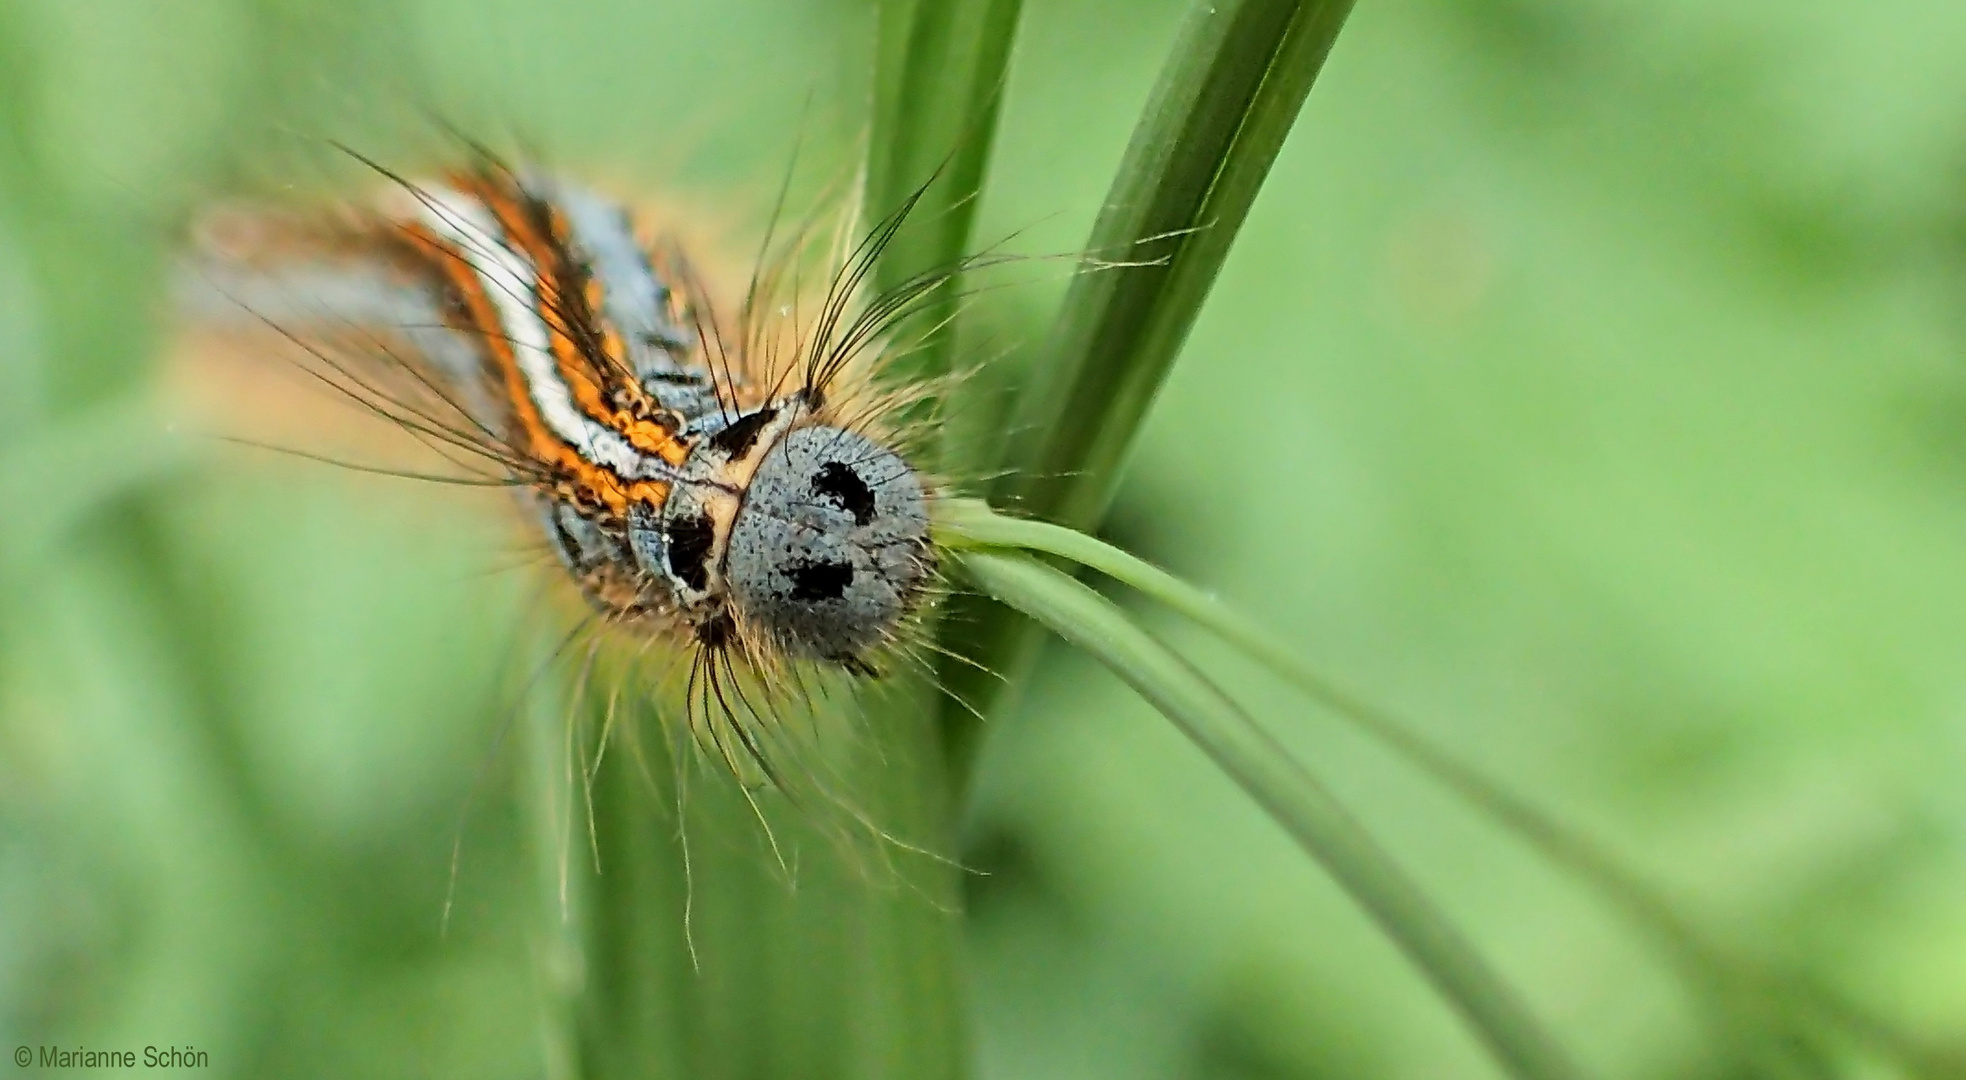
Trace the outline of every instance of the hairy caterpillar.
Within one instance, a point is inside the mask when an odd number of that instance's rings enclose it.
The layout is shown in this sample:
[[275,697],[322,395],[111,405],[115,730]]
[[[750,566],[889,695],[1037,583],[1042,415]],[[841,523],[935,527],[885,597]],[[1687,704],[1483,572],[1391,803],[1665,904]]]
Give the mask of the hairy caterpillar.
[[672,643],[690,656],[685,693],[692,728],[740,771],[775,772],[754,722],[803,667],[869,677],[904,646],[910,621],[934,590],[937,562],[928,526],[937,488],[912,464],[892,417],[921,390],[879,386],[873,367],[919,299],[980,259],[916,276],[888,294],[864,295],[874,261],[905,220],[919,193],[834,258],[822,297],[802,312],[791,259],[760,259],[734,323],[728,326],[678,242],[642,235],[629,209],[579,184],[475,151],[468,165],[433,181],[413,181],[363,159],[388,185],[373,209],[299,218],[249,213],[206,231],[193,257],[205,299],[254,316],[305,347],[320,378],[454,461],[476,482],[510,486],[599,624],[646,644]]

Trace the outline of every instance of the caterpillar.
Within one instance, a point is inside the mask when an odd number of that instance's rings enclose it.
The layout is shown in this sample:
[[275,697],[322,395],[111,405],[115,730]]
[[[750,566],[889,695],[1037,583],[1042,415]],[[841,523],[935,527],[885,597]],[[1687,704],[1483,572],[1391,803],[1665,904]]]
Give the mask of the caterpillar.
[[690,722],[723,721],[710,739],[736,769],[743,757],[772,778],[775,767],[739,713],[758,714],[742,687],[747,678],[769,689],[800,664],[863,678],[878,675],[937,581],[929,511],[940,490],[910,460],[893,416],[912,399],[908,391],[877,387],[872,368],[919,299],[977,260],[915,276],[888,294],[864,297],[873,264],[921,195],[919,191],[836,258],[818,306],[802,317],[786,264],[760,258],[734,327],[726,327],[699,275],[675,240],[644,237],[629,207],[555,174],[508,164],[480,149],[467,165],[431,181],[413,181],[356,154],[388,184],[374,208],[298,221],[251,213],[248,229],[206,229],[193,248],[202,307],[247,312],[306,348],[322,379],[491,484],[513,487],[539,535],[600,623],[645,643],[671,643],[689,652]]

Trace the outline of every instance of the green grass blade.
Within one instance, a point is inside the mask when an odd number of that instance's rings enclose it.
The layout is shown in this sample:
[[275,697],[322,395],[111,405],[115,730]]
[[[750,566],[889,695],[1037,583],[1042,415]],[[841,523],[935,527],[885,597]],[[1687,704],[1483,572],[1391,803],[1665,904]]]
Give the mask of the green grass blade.
[[984,591],[1094,656],[1148,700],[1264,808],[1307,851],[1318,860],[1462,1014],[1495,1055],[1517,1077],[1546,1080],[1579,1076],[1567,1057],[1462,936],[1313,775],[1205,677],[1134,624],[1120,609],[1080,582],[1029,555],[977,549],[960,553],[961,568]]
[[[914,275],[953,265],[967,254],[978,200],[993,141],[1005,77],[1023,0],[884,0],[879,11],[873,126],[868,147],[866,217],[875,221],[898,210],[914,192],[928,185],[908,222],[882,254],[874,273],[875,290],[895,289]],[[921,308],[914,325],[944,328],[906,358],[906,378],[932,377],[949,371],[954,342],[949,321],[954,312],[959,283],[953,280],[940,285]]]
[[1136,431],[1172,364],[1349,10],[1350,0],[1207,0],[1196,4],[1134,134],[1087,246],[1093,257],[1131,265],[1075,279],[1016,410],[1014,456],[1000,464],[1016,468],[1003,489],[1030,515],[1089,528],[1102,515]]
[[[547,851],[555,889],[568,881],[575,931],[559,935],[583,976],[564,996],[574,1030],[567,1055],[587,1077],[663,1075],[786,1075],[954,1080],[967,1074],[971,1058],[962,985],[957,867],[907,851],[849,852],[820,808],[805,813],[768,791],[746,794],[714,763],[700,769],[695,745],[651,745],[633,753],[634,739],[618,737],[607,767],[585,781],[558,775],[558,815]],[[888,0],[881,5],[872,126],[866,166],[865,216],[877,221],[920,193],[919,201],[875,266],[871,287],[878,292],[959,261],[966,251],[1022,0]],[[847,748],[834,783],[873,826],[939,853],[951,849],[955,813],[930,689],[923,680],[896,679],[879,694],[834,706],[868,710],[867,729],[882,731],[880,746]],[[927,378],[947,369],[953,344],[946,329],[908,351],[903,379]],[[647,703],[622,706],[618,723],[653,742],[681,720]],[[929,295],[914,326],[943,326],[954,306],[954,281]],[[772,852],[732,849],[731,836],[763,841],[792,850],[797,873],[775,872]],[[583,821],[591,802],[593,860],[584,835],[568,839],[569,821]]]
[[[1859,1038],[1921,1076],[1948,1075],[1930,1050],[1802,976],[1738,956],[1703,932],[1671,902],[1597,844],[1422,736],[1411,724],[1366,702],[1360,695],[1314,671],[1278,643],[1278,639],[1209,594],[1124,551],[1078,531],[1053,524],[1003,516],[976,500],[950,500],[938,509],[937,528],[942,542],[953,547],[1043,552],[1087,567],[1136,589],[1211,632],[1337,716],[1358,727],[1498,823],[1517,834],[1551,862],[1595,887],[1624,917],[1662,946],[1695,990],[1718,1002],[1716,1022],[1748,1023],[1765,1030],[1770,1007],[1786,1025],[1830,1024]],[[1735,1032],[1743,1043],[1768,1037],[1768,1031]]]
[[[1191,11],[1136,128],[1087,245],[1094,258],[1130,265],[1080,275],[1073,283],[1015,407],[1006,459],[993,464],[1005,475],[994,495],[1030,515],[1090,529],[1102,516],[1137,430],[1169,370],[1349,10],[1352,0],[1199,0]],[[999,671],[1014,679],[1028,640],[1026,625],[984,604],[956,619],[972,628],[959,647],[972,664],[946,664],[941,674],[954,696],[986,711],[1002,684],[982,672]],[[959,769],[972,734],[966,709],[947,709]]]
[[[793,778],[791,787],[744,790],[717,756],[675,728],[685,722],[672,698],[626,696],[591,703],[569,738],[564,716],[548,716],[533,749],[540,856],[546,891],[541,973],[572,1025],[571,1054],[588,1080],[657,1076],[800,1076],[823,1080],[957,1080],[968,1075],[971,1057],[961,963],[958,869],[914,850],[950,851],[953,816],[927,688],[882,687],[917,699],[891,703],[879,717],[880,741],[840,739],[825,761],[785,759],[784,767],[821,769],[842,805],[827,803],[808,780]],[[592,766],[601,727],[613,726],[603,765]]]

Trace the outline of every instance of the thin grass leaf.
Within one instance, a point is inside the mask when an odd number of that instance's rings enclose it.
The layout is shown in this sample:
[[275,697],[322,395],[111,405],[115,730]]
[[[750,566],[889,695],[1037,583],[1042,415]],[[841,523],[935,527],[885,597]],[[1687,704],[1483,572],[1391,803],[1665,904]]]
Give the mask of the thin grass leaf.
[[1339,882],[1470,1024],[1481,1039],[1513,1075],[1530,1080],[1556,1080],[1581,1074],[1483,959],[1342,806],[1288,751],[1196,669],[1141,630],[1118,607],[1072,577],[1026,554],[972,548],[958,555],[963,571],[981,589],[1098,659],[1152,704],[1218,765]]
[[978,500],[950,500],[937,510],[940,541],[952,547],[1042,552],[1097,571],[1133,588],[1206,629],[1337,716],[1358,727],[1498,823],[1516,833],[1549,860],[1596,888],[1626,919],[1659,943],[1693,989],[1714,1005],[1712,1020],[1741,1045],[1761,1044],[1780,1055],[1784,1031],[1801,1031],[1827,1023],[1862,1041],[1920,1077],[1958,1076],[1933,1051],[1798,972],[1781,970],[1740,955],[1713,939],[1659,892],[1591,840],[1427,739],[1408,723],[1305,665],[1268,633],[1213,596],[1120,549],[1070,528],[1000,515]]
[[1349,0],[1207,0],[1196,4],[1135,132],[1087,246],[1095,258],[1126,264],[1113,271],[1081,275],[1074,281],[1017,407],[1012,455],[1000,464],[1015,469],[1000,492],[1032,516],[1088,528],[1102,517],[1140,423],[1165,379],[1351,6]]
[[[866,217],[878,221],[916,198],[909,220],[881,253],[872,278],[876,292],[888,292],[919,276],[952,268],[970,252],[972,229],[999,118],[1003,90],[1023,0],[883,0],[879,13],[873,120],[866,169]],[[935,895],[909,890],[886,898],[862,936],[878,975],[861,994],[880,998],[886,1008],[863,1013],[878,1024],[866,1035],[872,1047],[886,1046],[881,1072],[894,1076],[955,1077],[969,1073],[968,1019],[961,987],[957,881],[953,864],[923,868]],[[867,769],[864,781],[895,814],[894,821],[944,850],[952,850],[958,793],[948,779],[942,733],[923,719],[936,716],[939,697],[927,678],[912,674],[900,680],[883,716],[871,718],[881,731],[909,734],[888,751],[892,759]],[[933,331],[897,362],[897,378],[921,382],[947,374],[956,348],[955,312],[963,281],[951,276],[919,301],[911,325]]]
[[[565,714],[549,712],[533,748],[536,828],[549,926],[540,936],[542,980],[572,1030],[558,1035],[577,1058],[581,1078],[795,1075],[840,1080],[957,1080],[968,1075],[971,1055],[961,976],[957,869],[912,850],[916,844],[947,851],[950,820],[939,734],[920,705],[898,700],[868,718],[873,727],[830,748],[837,758],[825,766],[855,810],[908,849],[861,829],[838,807],[794,799],[775,789],[743,790],[725,766],[679,732],[673,703],[637,684],[611,701],[590,701],[569,741]],[[618,708],[604,764],[592,767],[603,724],[596,712]]]
[[[845,854],[796,809],[742,793],[712,766],[688,786],[693,746],[645,747],[654,769],[623,748],[577,792],[593,808],[596,873],[576,848],[573,866],[552,881],[571,879],[573,934],[547,935],[573,952],[580,977],[566,1009],[576,1033],[565,1040],[582,1076],[754,1075],[955,1080],[969,1071],[970,1053],[961,975],[956,867],[929,859],[886,882]],[[882,251],[870,285],[877,294],[960,259],[967,247],[1021,0],[890,0],[881,6],[873,123],[866,167],[866,217],[878,221],[915,198],[908,222]],[[879,746],[853,747],[839,779],[849,798],[881,828],[937,851],[951,849],[955,815],[934,714],[936,697],[923,678],[892,678],[881,702],[838,701],[827,707],[869,710],[866,731],[880,731]],[[947,369],[951,343],[947,328],[909,352],[903,378],[926,378]],[[675,729],[648,702],[623,702],[620,724],[650,740]],[[770,873],[771,856],[756,850],[732,851],[731,840],[770,829],[770,847],[797,847],[796,870]],[[957,285],[951,280],[921,303],[920,326],[946,324]],[[567,819],[587,811],[569,803],[582,782],[561,775],[553,799]]]
[[[1032,516],[1090,529],[1103,515],[1141,422],[1162,384],[1351,6],[1351,0],[1197,0],[1133,134],[1087,246],[1094,258],[1125,265],[1075,278],[1016,406],[1006,458],[996,463],[1006,477],[992,496]],[[972,626],[961,647],[973,664],[946,664],[942,675],[955,696],[985,711],[1001,685],[983,671],[1001,671],[1014,678],[1029,639],[1026,624],[986,605],[964,606],[954,621]],[[965,708],[947,709],[959,760],[972,733]]]
[[[866,208],[868,220],[878,220],[898,210],[917,189],[923,193],[908,222],[883,252],[873,274],[876,291],[892,290],[917,274],[951,266],[968,253],[973,223],[997,124],[1004,82],[1023,0],[884,0],[879,11],[873,126],[868,148]],[[943,328],[905,359],[907,377],[919,379],[947,373],[954,347],[953,316],[959,281],[941,282],[921,307],[916,325]]]

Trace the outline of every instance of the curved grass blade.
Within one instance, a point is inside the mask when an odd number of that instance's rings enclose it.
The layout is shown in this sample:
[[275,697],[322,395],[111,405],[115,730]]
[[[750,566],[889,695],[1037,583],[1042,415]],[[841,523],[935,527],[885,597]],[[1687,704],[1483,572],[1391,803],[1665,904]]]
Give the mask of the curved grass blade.
[[1694,990],[1716,1003],[1716,1023],[1753,1029],[1732,1031],[1739,1045],[1779,1046],[1789,1041],[1770,1026],[1801,1030],[1825,1023],[1858,1038],[1919,1076],[1938,1078],[1958,1075],[1926,1047],[1796,972],[1783,971],[1734,953],[1701,930],[1669,900],[1587,838],[1419,734],[1412,725],[1366,702],[1361,696],[1309,668],[1265,632],[1218,599],[1121,549],[1060,525],[1001,516],[979,500],[950,500],[938,509],[938,535],[947,546],[1042,552],[1089,568],[1136,589],[1212,633],[1343,720],[1353,724],[1527,842],[1552,863],[1594,886],[1625,918],[1660,944]]
[[1327,790],[1294,757],[1199,672],[1134,624],[1120,609],[1077,580],[1027,554],[973,548],[958,555],[963,571],[984,591],[1097,658],[1176,725],[1332,875],[1418,967],[1513,1075],[1530,1080],[1556,1080],[1581,1074],[1473,948]]
[[[1169,370],[1350,8],[1352,0],[1196,0],[1139,121],[1087,246],[1097,258],[1122,265],[1075,279],[1016,405],[1008,456],[996,464],[1006,478],[993,495],[1032,516],[1090,529],[1103,515],[1138,428]],[[1026,624],[984,604],[951,621],[971,625],[961,649],[974,664],[945,664],[942,677],[956,697],[985,712],[1001,685],[983,671],[1017,672],[1028,638]],[[967,708],[947,709],[959,760],[970,736]]]

